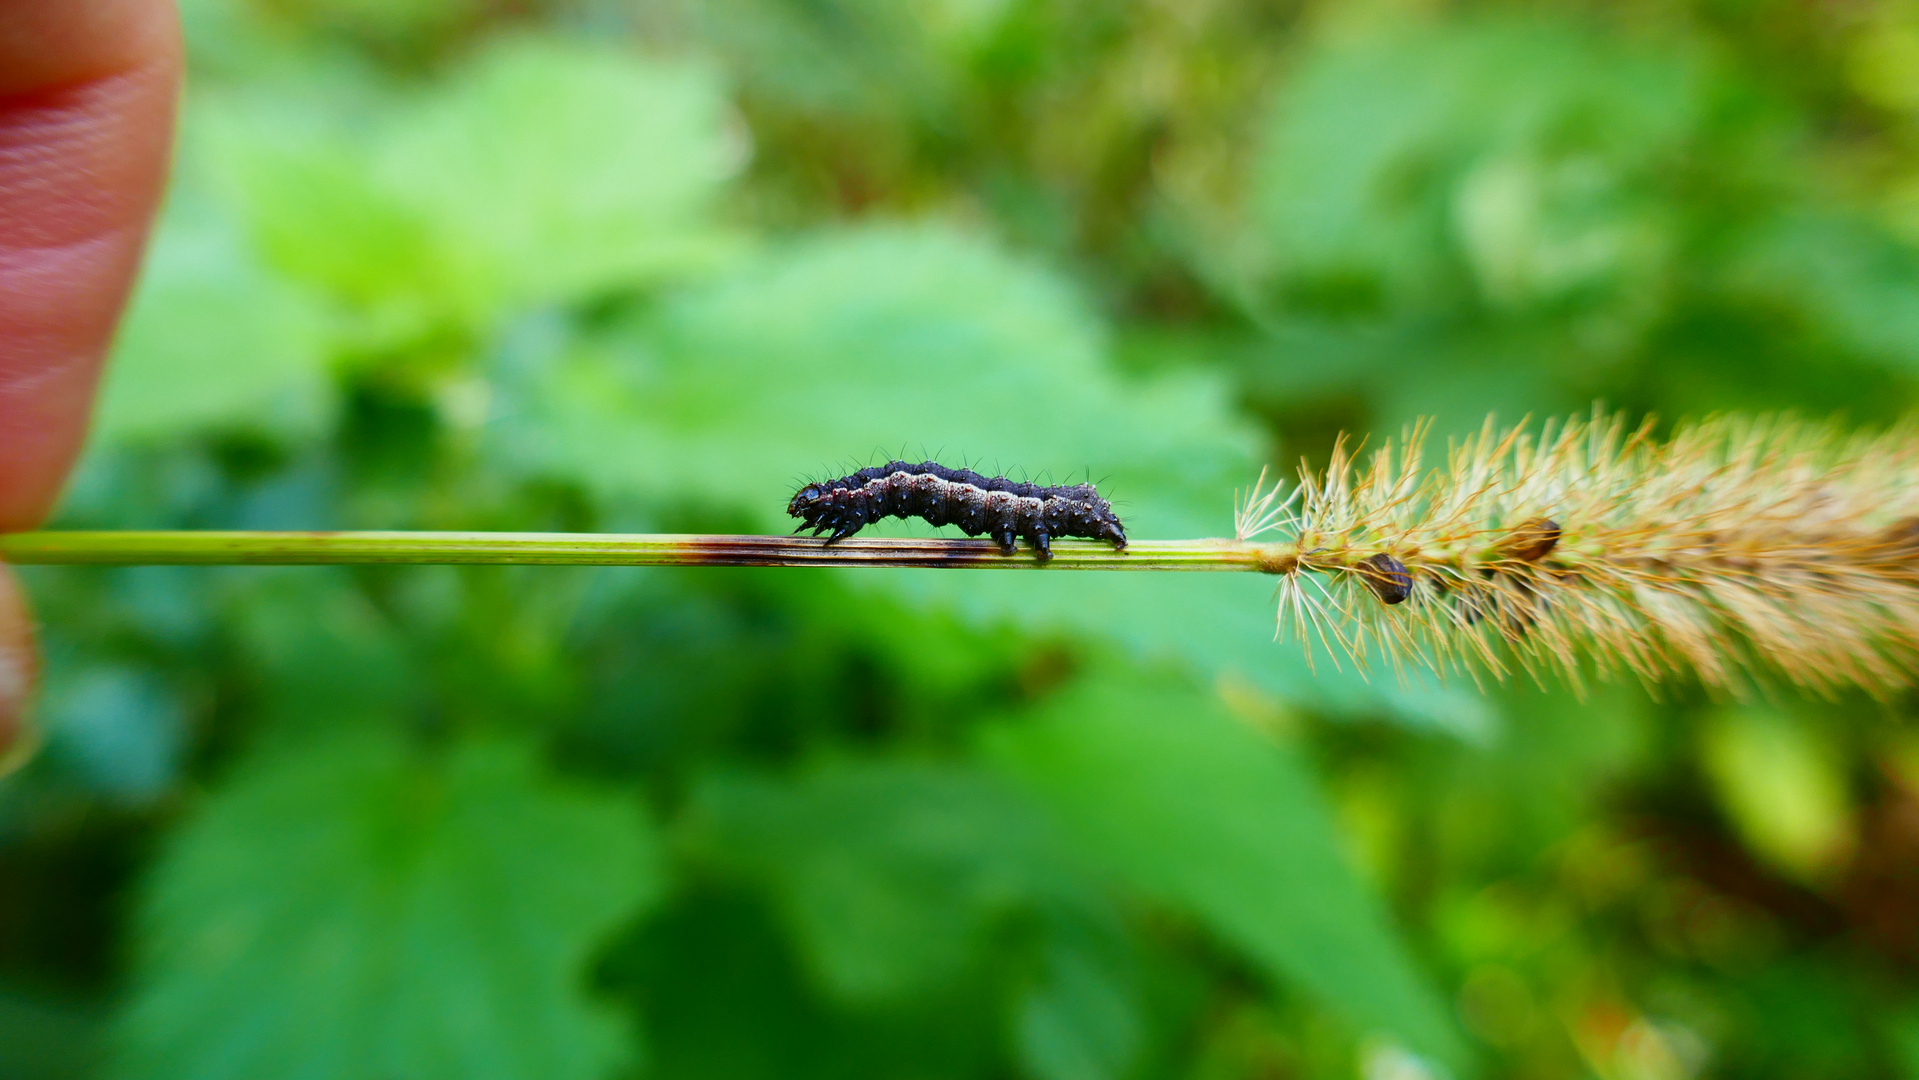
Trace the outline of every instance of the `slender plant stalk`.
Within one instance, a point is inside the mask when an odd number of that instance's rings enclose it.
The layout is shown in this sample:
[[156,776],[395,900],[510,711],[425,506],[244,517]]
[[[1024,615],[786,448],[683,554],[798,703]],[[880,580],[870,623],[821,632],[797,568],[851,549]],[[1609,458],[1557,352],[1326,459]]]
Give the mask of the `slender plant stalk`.
[[1009,557],[985,539],[842,540],[772,536],[365,532],[36,532],[0,536],[0,559],[10,563],[157,564],[473,563],[758,566],[871,566],[1084,570],[1256,571],[1279,576],[1278,631],[1341,663],[1382,657],[1400,671],[1557,674],[1576,685],[1589,674],[1633,674],[1652,682],[1681,672],[1738,695],[1770,673],[1817,692],[1856,686],[1883,694],[1919,683],[1919,426],[1863,437],[1786,418],[1716,418],[1678,429],[1668,440],[1597,413],[1537,430],[1488,426],[1427,469],[1421,429],[1366,456],[1342,447],[1324,473],[1302,469],[1297,486],[1255,487],[1238,501],[1234,539],[1134,541],[1123,552],[1093,541],[1058,541],[1049,562],[1024,549]]
[[1055,541],[1052,558],[1042,563],[1028,550],[1005,556],[988,540],[930,539],[847,539],[831,544],[816,538],[739,535],[440,532],[46,531],[0,535],[0,560],[15,564],[163,565],[192,564],[506,564],[671,566],[866,566],[1074,570],[1271,571],[1290,554],[1290,546],[1229,540],[1133,541],[1123,552],[1094,541]]

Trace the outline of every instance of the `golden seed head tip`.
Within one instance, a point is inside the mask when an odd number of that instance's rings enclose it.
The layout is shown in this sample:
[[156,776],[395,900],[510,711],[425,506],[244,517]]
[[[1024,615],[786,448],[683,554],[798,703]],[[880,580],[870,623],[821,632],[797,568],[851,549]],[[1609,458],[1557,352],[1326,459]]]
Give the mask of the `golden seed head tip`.
[[1265,475],[1235,506],[1239,540],[1270,535],[1297,555],[1288,568],[1277,558],[1259,568],[1282,576],[1280,627],[1340,657],[1364,663],[1370,655],[1440,673],[1463,668],[1502,675],[1515,668],[1579,680],[1587,670],[1657,679],[1688,671],[1712,686],[1739,692],[1771,673],[1820,692],[1853,685],[1880,692],[1909,685],[1919,667],[1919,432],[1909,425],[1866,436],[1788,417],[1716,417],[1679,428],[1661,442],[1650,426],[1596,413],[1593,417],[1500,429],[1492,424],[1446,450],[1443,465],[1426,468],[1426,424],[1369,452],[1340,441],[1329,469],[1267,489]]

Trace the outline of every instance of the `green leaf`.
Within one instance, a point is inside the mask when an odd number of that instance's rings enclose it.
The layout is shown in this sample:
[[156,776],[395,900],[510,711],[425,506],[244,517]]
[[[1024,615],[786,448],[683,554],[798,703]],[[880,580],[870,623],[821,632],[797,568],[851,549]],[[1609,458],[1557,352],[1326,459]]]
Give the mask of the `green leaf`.
[[989,757],[1056,809],[1090,857],[1101,860],[1143,893],[1188,913],[1276,981],[1303,987],[1365,1029],[1383,1030],[1423,1054],[1463,1067],[1463,1051],[1445,1011],[1406,955],[1377,899],[1364,888],[1341,854],[1330,818],[1305,767],[1291,753],[1233,720],[1212,700],[1180,688],[1136,680],[1112,673],[1048,700],[1035,715],[989,729],[984,745]]
[[882,1009],[848,1009],[822,1000],[772,913],[749,896],[730,890],[707,888],[691,892],[614,951],[602,967],[607,979],[645,1001],[648,1026],[648,1076],[662,1080],[841,1080],[848,1077],[911,1077],[920,1080],[968,1080],[1006,1074],[1002,1050],[994,1038],[1002,1003],[992,987],[972,986],[917,1002],[895,1002]]
[[[1230,536],[1233,490],[1254,480],[1262,442],[1249,422],[1231,412],[1223,382],[1191,372],[1149,381],[1124,380],[1106,365],[1101,327],[1071,290],[1046,271],[947,227],[926,225],[851,229],[799,243],[723,281],[673,297],[660,318],[519,372],[502,371],[503,422],[488,428],[494,451],[523,472],[572,480],[610,501],[636,497],[667,505],[693,499],[778,532],[792,525],[783,512],[797,476],[829,474],[897,454],[971,462],[990,471],[1045,471],[1058,482],[1086,468],[1114,498],[1132,537]],[[1032,631],[1120,642],[1143,655],[1175,655],[1205,673],[1234,669],[1276,692],[1353,712],[1389,713],[1447,725],[1484,708],[1464,695],[1402,690],[1330,671],[1313,678],[1295,649],[1274,647],[1270,584],[1252,575],[1155,574],[1043,575],[901,571],[854,578],[864,587],[897,590],[918,605],[963,613],[971,622],[1012,622]],[[925,534],[924,526],[886,523],[874,535]]]
[[717,194],[744,161],[743,136],[729,130],[728,102],[714,70],[690,63],[641,60],[618,50],[522,39],[487,52],[460,81],[428,100],[388,135],[378,154],[376,173],[401,199],[434,223],[438,240],[472,258],[494,292],[513,303],[573,300],[655,281],[708,264],[730,252],[733,243],[713,222]]
[[651,905],[661,890],[654,839],[637,807],[627,799],[576,791],[543,774],[527,747],[502,743],[462,744],[440,759],[412,754],[395,738],[361,735],[290,747],[251,761],[188,822],[156,869],[139,921],[137,991],[123,1020],[120,1077],[440,1077],[603,1077],[631,1051],[624,1025],[584,993],[585,962],[608,933]]
[[843,1003],[867,1006],[920,1002],[986,970],[998,929],[1016,919],[1036,929],[1037,975],[1013,997],[1012,1040],[1026,1071],[1042,1080],[1123,1077],[1140,1055],[1145,1025],[1135,958],[1118,915],[1093,891],[1047,821],[1017,790],[972,769],[895,760],[841,760],[822,763],[789,780],[726,773],[709,777],[697,788],[686,832],[701,857],[765,887],[816,980]]
[[767,526],[779,525],[795,471],[836,470],[851,460],[901,453],[963,457],[987,469],[1044,471],[1058,479],[1090,467],[1125,498],[1149,491],[1158,496],[1131,507],[1137,532],[1162,536],[1227,522],[1233,485],[1247,475],[1262,444],[1252,425],[1228,412],[1224,384],[1195,374],[1135,385],[1106,368],[1102,329],[1073,291],[1046,270],[948,228],[928,225],[850,229],[796,244],[712,286],[679,294],[661,318],[633,334],[557,366],[533,404],[540,425],[514,448],[532,463],[585,481],[606,493],[702,490],[750,508]]
[[1731,289],[1779,310],[1796,312],[1825,337],[1906,375],[1919,370],[1919,317],[1909,299],[1919,287],[1919,247],[1893,237],[1867,220],[1821,209],[1784,214],[1757,229],[1734,254],[1726,281]]
[[953,139],[952,128],[963,123],[968,78],[991,78],[981,55],[996,40],[1016,6],[1000,0],[954,4],[902,5],[884,0],[835,0],[797,5],[779,0],[710,0],[685,10],[702,41],[722,52],[762,100],[778,101],[781,112],[831,116],[833,122],[886,131],[911,123],[937,126]]
[[1835,877],[1852,855],[1857,836],[1847,777],[1848,762],[1821,732],[1790,715],[1769,709],[1743,707],[1718,710],[1701,729],[1702,762],[1718,802],[1754,854],[1789,875],[1815,885]]
[[1043,821],[1018,795],[994,779],[959,768],[890,761],[826,763],[789,781],[734,775],[712,775],[700,785],[694,796],[691,832],[703,856],[767,887],[816,977],[827,990],[848,1002],[872,1003],[921,995],[953,983],[979,961],[991,925],[1042,896],[1071,887]]
[[358,321],[349,328],[362,347],[394,342],[410,345],[447,323],[471,324],[490,314],[472,272],[459,263],[463,250],[438,236],[430,216],[387,189],[373,172],[371,133],[353,133],[309,102],[240,101],[207,98],[198,110],[208,131],[208,170],[231,188],[253,244],[273,269],[326,295]]
[[244,583],[230,578],[227,583],[234,593],[224,613],[255,691],[257,715],[284,731],[322,732],[350,725],[397,723],[418,692],[419,670],[413,651],[419,647],[357,587],[349,573],[338,570],[248,570]]
[[0,1073],[18,1080],[78,1080],[99,1075],[103,1026],[98,1011],[89,1004],[72,1003],[43,993],[23,993],[16,987],[0,988]]
[[728,103],[714,72],[696,64],[647,60],[601,47],[520,38],[486,51],[459,76],[419,99],[365,103],[359,116],[318,114],[310,102],[228,102],[210,109],[217,121],[219,165],[247,210],[254,235],[277,267],[336,295],[362,313],[369,342],[409,342],[440,327],[481,328],[508,312],[531,305],[577,302],[687,273],[723,259],[738,246],[738,237],[715,224],[716,197],[743,160],[743,140],[728,128]]
[[178,4],[188,63],[199,85],[221,79],[274,80],[285,82],[326,78],[320,66],[325,54],[312,48],[310,40],[303,40],[283,10],[269,10],[247,0],[183,0]]
[[1910,1080],[1919,1077],[1919,1007],[1909,1006],[1885,1020],[1883,1025],[1887,1041],[1902,1076]]
[[100,437],[114,442],[147,441],[205,431],[243,430],[288,437],[316,434],[328,423],[334,402],[324,363],[325,325],[318,303],[251,261],[231,227],[217,220],[198,220],[176,207],[159,229],[108,369],[97,429]]
[[1053,925],[1042,945],[1040,977],[1020,996],[1016,1004],[1015,1045],[1027,1073],[1042,1080],[1107,1080],[1128,1075],[1141,1053],[1146,1033],[1136,959],[1128,954],[1126,941],[1114,933],[1099,933],[1097,924]]
[[1399,20],[1376,32],[1339,36],[1314,48],[1274,102],[1259,159],[1250,261],[1288,281],[1293,301],[1337,311],[1459,302],[1459,282],[1475,282],[1483,299],[1507,308],[1596,294],[1616,308],[1633,309],[1666,263],[1669,223],[1656,185],[1662,165],[1695,133],[1704,111],[1699,65],[1683,54],[1604,41],[1578,26],[1540,18],[1478,18],[1428,25]]
[[47,732],[47,754],[74,770],[88,786],[125,805],[149,805],[166,793],[175,782],[186,742],[186,725],[178,695],[147,673],[120,665],[68,663],[52,668],[39,708],[40,721]]

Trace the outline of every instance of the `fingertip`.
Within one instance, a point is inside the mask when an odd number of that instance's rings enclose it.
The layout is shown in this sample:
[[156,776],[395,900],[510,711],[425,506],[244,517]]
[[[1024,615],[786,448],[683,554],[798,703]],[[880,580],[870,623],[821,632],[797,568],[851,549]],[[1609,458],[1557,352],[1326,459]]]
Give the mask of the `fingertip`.
[[177,64],[181,48],[178,12],[172,0],[17,0],[0,5],[0,98],[87,82],[150,66],[157,60]]
[[29,527],[45,518],[82,443],[100,366],[135,275],[150,221],[164,185],[180,66],[177,24],[171,4],[156,0],[37,0],[26,4],[0,1],[0,446],[0,530]]

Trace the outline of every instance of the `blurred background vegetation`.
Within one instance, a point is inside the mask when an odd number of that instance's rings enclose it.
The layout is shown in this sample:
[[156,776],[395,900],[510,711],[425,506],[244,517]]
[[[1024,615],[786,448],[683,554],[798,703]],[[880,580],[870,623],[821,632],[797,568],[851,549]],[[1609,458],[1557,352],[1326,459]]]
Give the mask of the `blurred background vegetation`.
[[[1236,576],[481,568],[35,570],[48,664],[40,757],[0,785],[0,1074],[11,1077],[1366,1077],[1919,1077],[1919,741],[1911,701],[1716,703],[1695,689],[1409,686],[1306,666],[1271,638],[1270,586]],[[63,526],[781,531],[792,482],[902,450],[1059,477],[1090,468],[1142,538],[1220,535],[1260,463],[1325,458],[1335,432],[1585,411],[1596,398],[1635,414],[1782,409],[1876,425],[1909,410],[1919,385],[1919,6],[1902,0],[1502,4],[1333,0],[189,0],[192,75],[173,191]]]

